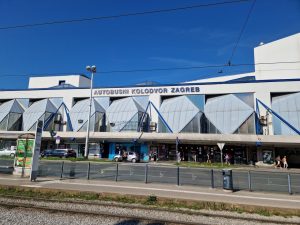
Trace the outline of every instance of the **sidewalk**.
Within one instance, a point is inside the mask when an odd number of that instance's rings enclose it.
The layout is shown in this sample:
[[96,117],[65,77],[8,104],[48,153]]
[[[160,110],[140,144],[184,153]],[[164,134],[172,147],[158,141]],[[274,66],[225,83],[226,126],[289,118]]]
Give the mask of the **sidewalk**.
[[153,184],[155,183],[148,184],[132,182],[127,182],[123,181],[119,182],[109,181],[70,179],[61,180],[50,178],[39,178],[37,182],[30,182],[28,179],[20,178],[10,175],[0,175],[0,185],[7,185],[27,187],[40,188],[82,191],[96,192],[99,193],[112,193],[134,195],[146,195],[144,196],[154,195],[158,197],[162,197],[176,199],[181,199],[199,201],[208,201],[229,203],[236,204],[259,206],[282,208],[300,209],[300,196],[298,195],[279,194],[275,193],[251,192],[246,191],[230,192],[226,192],[221,189],[213,189],[194,186],[179,186],[167,184]]
[[[280,168],[276,168],[273,166],[263,166],[245,165],[236,165],[232,167],[228,167],[224,168],[224,169],[241,170],[254,171],[271,172],[275,172],[294,173],[299,173],[300,175],[300,168],[290,168],[286,169]],[[155,165],[160,166],[158,165],[167,166],[176,166],[174,162],[164,161],[158,161],[156,162],[150,162],[147,164],[151,165]],[[223,168],[213,167],[207,167],[209,166],[202,167],[198,166],[200,167],[190,167],[193,168],[214,169],[218,169],[222,170]],[[181,167],[185,167],[187,166],[183,166]],[[179,166],[181,166],[180,163]]]

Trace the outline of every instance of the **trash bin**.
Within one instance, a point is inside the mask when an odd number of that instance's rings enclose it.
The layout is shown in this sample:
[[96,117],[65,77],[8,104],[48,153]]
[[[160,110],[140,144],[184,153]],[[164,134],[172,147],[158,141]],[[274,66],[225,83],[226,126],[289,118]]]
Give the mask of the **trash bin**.
[[231,169],[224,169],[222,170],[223,178],[223,188],[224,190],[228,190],[233,191],[233,186],[232,171]]

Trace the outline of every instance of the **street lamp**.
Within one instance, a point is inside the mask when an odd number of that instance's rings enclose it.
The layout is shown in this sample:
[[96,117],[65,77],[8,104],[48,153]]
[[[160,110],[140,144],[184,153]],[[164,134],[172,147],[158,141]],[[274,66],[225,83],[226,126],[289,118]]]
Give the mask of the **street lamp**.
[[85,145],[85,150],[84,157],[87,158],[88,158],[89,150],[89,140],[90,124],[91,111],[92,103],[92,97],[93,81],[94,73],[96,73],[96,66],[94,65],[92,66],[86,66],[86,70],[89,72],[91,72],[91,76],[90,93],[89,106],[89,110],[87,124],[87,131]]

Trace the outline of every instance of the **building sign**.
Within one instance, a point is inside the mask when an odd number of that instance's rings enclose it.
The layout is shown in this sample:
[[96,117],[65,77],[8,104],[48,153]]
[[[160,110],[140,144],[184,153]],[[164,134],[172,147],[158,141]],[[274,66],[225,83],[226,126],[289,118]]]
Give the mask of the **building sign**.
[[114,95],[118,96],[127,95],[125,96],[132,95],[141,95],[160,94],[164,94],[168,95],[177,94],[187,94],[200,93],[200,87],[198,86],[174,86],[172,87],[147,87],[127,88],[121,88],[101,89],[94,89],[93,94],[93,96],[110,96]]

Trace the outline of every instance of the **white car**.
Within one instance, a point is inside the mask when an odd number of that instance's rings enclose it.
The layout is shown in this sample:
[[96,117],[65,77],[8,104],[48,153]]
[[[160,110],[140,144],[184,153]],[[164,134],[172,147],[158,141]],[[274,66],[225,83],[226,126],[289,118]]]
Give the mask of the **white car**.
[[7,156],[14,157],[16,152],[16,150],[14,149],[3,148],[5,149],[0,149],[0,156]]
[[[127,161],[135,163],[138,161],[139,161],[139,157],[137,153],[133,152],[128,152],[126,159],[126,162]],[[113,160],[116,161],[116,162],[125,160],[120,154],[117,154],[115,155]]]

